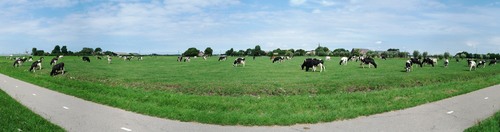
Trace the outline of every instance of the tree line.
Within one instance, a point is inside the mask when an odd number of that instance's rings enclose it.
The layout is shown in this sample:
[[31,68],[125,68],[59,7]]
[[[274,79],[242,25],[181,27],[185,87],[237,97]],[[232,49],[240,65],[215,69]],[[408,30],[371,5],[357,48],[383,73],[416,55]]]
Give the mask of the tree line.
[[81,48],[83,49],[77,52],[69,51],[67,48],[67,46],[63,46],[61,47],[58,45],[57,44],[51,52],[45,52],[44,50],[40,50],[35,47],[32,48],[32,50],[31,55],[36,56],[55,56],[60,55],[71,56],[75,55],[82,56],[101,55],[113,55],[113,52],[109,51],[102,52],[104,51],[99,47],[95,48],[95,49],[87,47]]

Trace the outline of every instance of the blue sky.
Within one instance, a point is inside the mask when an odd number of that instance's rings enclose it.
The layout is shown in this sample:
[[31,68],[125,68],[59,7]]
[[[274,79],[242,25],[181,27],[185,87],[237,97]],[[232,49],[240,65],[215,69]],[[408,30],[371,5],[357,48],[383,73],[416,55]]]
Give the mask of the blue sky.
[[402,1],[386,0],[261,0],[257,1],[245,0],[149,0],[42,0],[0,0],[0,54],[22,53],[34,47],[50,52],[55,45],[66,45],[70,51],[78,51],[85,47],[100,47],[105,50],[128,52],[171,54],[182,52],[191,47],[195,47],[202,50],[209,46],[217,53],[226,51],[231,48],[244,50],[259,45],[265,50],[282,49],[314,49],[320,44],[331,49],[342,48],[366,48],[374,50],[386,50],[390,48],[397,48],[404,51],[418,50],[422,52],[426,51],[431,54],[454,53],[461,51],[477,53],[500,53],[500,2],[493,0],[406,0]]

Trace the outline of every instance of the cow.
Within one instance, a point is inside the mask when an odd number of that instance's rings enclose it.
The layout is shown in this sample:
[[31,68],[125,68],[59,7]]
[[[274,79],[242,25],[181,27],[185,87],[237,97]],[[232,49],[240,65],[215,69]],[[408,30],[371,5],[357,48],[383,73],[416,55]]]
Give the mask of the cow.
[[386,56],[384,54],[383,56],[382,54],[381,59],[386,60],[387,60]]
[[58,60],[58,58],[56,57],[52,59],[51,58],[50,64],[51,66],[56,64]]
[[449,61],[448,59],[445,59],[444,64],[446,69],[448,67]]
[[35,72],[36,69],[41,70],[42,69],[41,60],[36,60],[38,61],[33,62],[29,70],[31,73],[31,71]]
[[476,61],[477,63],[477,67],[478,67],[482,65],[483,67],[484,68],[486,64],[486,61],[482,60],[478,61]]
[[410,60],[411,62],[411,66],[413,66],[413,64],[417,64],[421,67],[422,67],[422,63],[419,59],[415,58],[411,58]]
[[374,59],[368,57],[368,58],[359,59],[361,60],[360,66],[361,65],[364,69],[364,65],[368,65],[369,67],[370,68],[371,68],[370,65],[372,65],[376,68],[377,68],[377,64],[375,63]]
[[178,56],[177,60],[178,62],[182,62],[183,56]]
[[52,71],[50,72],[50,76],[54,76],[58,74],[60,74],[64,75],[65,70],[64,67],[64,63],[62,62],[60,63],[59,63],[55,65],[52,67]]
[[325,59],[326,61],[331,60],[331,57],[330,56],[326,56]]
[[207,60],[207,56],[204,55],[203,58],[205,60]]
[[412,67],[412,63],[411,60],[407,60],[405,66],[406,72],[410,72]]
[[284,61],[284,57],[275,57],[272,62],[272,63],[279,62],[280,62],[280,63]]
[[495,66],[497,62],[497,61],[496,57],[495,59],[490,61],[489,64],[490,65],[494,64]]
[[33,61],[33,57],[31,55],[28,59],[28,62],[32,62]]
[[86,56],[82,57],[82,59],[85,63],[85,61],[90,63],[90,58]]
[[225,61],[227,58],[227,56],[220,56],[218,60],[219,61]]
[[430,64],[433,68],[436,63],[437,63],[437,59],[435,58],[425,58],[422,63],[425,64],[425,63]]
[[182,57],[184,58],[184,62],[190,62],[190,57]]
[[320,72],[323,72],[321,71],[325,70],[324,61],[320,59],[312,58],[307,58],[307,60],[306,58],[301,66],[302,70],[304,70],[304,67],[306,72],[311,68],[314,70],[312,71],[316,71],[316,67],[319,67],[320,68]]
[[13,67],[17,67],[22,66],[23,63],[21,59],[16,59],[13,64]]
[[142,61],[143,59],[143,57],[141,55],[139,58],[138,56],[138,61]]
[[235,59],[234,64],[233,62],[233,67],[237,67],[238,65],[242,65],[244,68],[245,64],[245,58],[240,58],[242,57]]
[[100,56],[97,56],[98,61],[99,60],[103,60],[102,59]]
[[107,58],[108,64],[111,64],[112,59],[111,56],[108,55]]
[[340,65],[347,65],[347,61],[350,59],[347,57],[341,57],[339,64]]
[[474,67],[474,71],[477,67],[477,65],[475,61],[468,59],[467,62],[468,60],[469,71],[471,71]]

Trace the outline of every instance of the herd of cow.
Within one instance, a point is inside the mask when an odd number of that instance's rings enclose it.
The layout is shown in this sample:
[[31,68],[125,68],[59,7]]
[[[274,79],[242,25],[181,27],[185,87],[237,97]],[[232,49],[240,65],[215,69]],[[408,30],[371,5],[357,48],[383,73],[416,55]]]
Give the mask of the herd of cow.
[[[312,58],[308,58],[303,61],[301,66],[302,70],[308,71],[312,70],[314,73],[319,67],[319,72],[325,71],[325,63],[322,59]],[[353,56],[351,57],[341,57],[340,60],[339,65],[347,65],[347,62],[350,61],[356,60],[356,62],[361,61],[360,66],[365,67],[366,64],[369,68],[373,67],[377,68],[377,64],[376,64],[374,59],[369,57],[357,57]],[[414,63],[421,67],[425,64],[431,65],[433,68],[437,62],[437,58],[426,58],[422,60],[415,58],[411,58],[407,60],[405,66],[406,72],[410,72]],[[60,74],[64,74],[64,62],[58,63],[56,62],[64,56],[60,55],[55,57],[51,59],[50,64],[52,66],[52,70],[50,73],[51,77]],[[474,60],[468,59],[469,72],[474,69],[474,71],[477,67],[481,66],[485,67],[487,61],[481,60]],[[42,62],[44,59],[44,57],[40,57],[40,59],[33,62],[29,70],[30,72],[34,72],[42,69]],[[21,58],[16,58],[13,65],[14,67],[18,67],[27,61],[31,62],[34,59],[31,57],[27,58],[23,57]],[[293,58],[288,56],[271,56],[272,63],[280,63]],[[245,66],[245,57],[239,57],[234,60],[233,65],[235,67],[241,66]],[[181,56],[177,58],[177,62],[190,62],[191,57],[185,57]],[[131,56],[119,56],[119,57],[129,61],[135,57]],[[86,56],[82,57],[82,61],[90,63],[90,58]],[[490,60],[489,65],[497,64],[497,58]],[[227,56],[220,56],[218,61],[225,61],[227,58]],[[449,59],[445,59],[444,63],[444,67],[447,67],[449,63]],[[108,64],[111,64],[112,57],[107,55]],[[325,60],[331,60],[331,57],[327,56],[326,55]],[[143,57],[138,57],[138,60],[143,60]],[[203,58],[205,61],[207,58],[205,55]],[[98,56],[97,59],[101,60],[102,58]],[[457,58],[457,62],[459,61]]]

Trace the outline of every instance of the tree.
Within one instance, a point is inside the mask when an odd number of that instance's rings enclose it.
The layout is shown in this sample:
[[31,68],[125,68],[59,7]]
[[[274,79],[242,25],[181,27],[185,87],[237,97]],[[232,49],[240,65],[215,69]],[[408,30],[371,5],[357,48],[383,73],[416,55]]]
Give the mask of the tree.
[[52,51],[51,54],[54,55],[60,55],[61,51],[60,46],[58,45],[56,45]]
[[327,54],[330,52],[328,48],[326,47],[319,46],[315,49],[316,55],[323,56],[329,55]]
[[440,59],[438,60],[442,60],[444,57],[444,55],[440,54],[436,56]]
[[365,54],[369,57],[375,58],[373,57],[378,56],[377,52],[373,51],[369,50],[371,51],[369,51]]
[[426,51],[422,53],[423,58],[427,58],[428,56],[428,51],[427,53]]
[[84,47],[81,51],[77,53],[77,54],[81,55],[86,56],[92,55],[93,51],[94,51],[93,48]]
[[351,51],[351,55],[356,56],[360,56],[361,55],[360,50],[361,49],[355,49]]
[[231,49],[226,51],[225,54],[229,56],[232,56],[234,51],[234,49],[232,47]]
[[104,55],[108,55],[113,56],[113,52],[111,51],[106,51],[105,50]]
[[32,50],[31,56],[32,54],[32,56],[36,56],[36,54],[37,48],[33,47]]
[[253,49],[249,48],[245,51],[245,55],[253,55]]
[[262,51],[260,46],[258,45],[256,45],[254,49],[254,56],[256,56],[265,55],[264,51]]
[[445,52],[444,54],[444,58],[447,59],[450,57],[450,53],[449,52]]
[[62,54],[64,55],[68,55],[68,53],[67,46],[62,46],[61,51]]
[[35,56],[44,56],[45,54],[44,50],[38,50],[35,52]]
[[295,55],[298,56],[304,56],[306,52],[306,51],[302,49],[299,49],[295,51]]
[[413,56],[414,58],[418,58],[420,54],[421,53],[417,50],[413,51]]
[[186,56],[197,56],[199,52],[199,50],[193,47],[189,48],[181,55]]
[[207,47],[204,51],[204,54],[208,56],[212,56],[213,52],[213,51],[211,47]]
[[97,47],[94,51],[95,54],[101,55],[102,53],[102,49],[99,47]]

